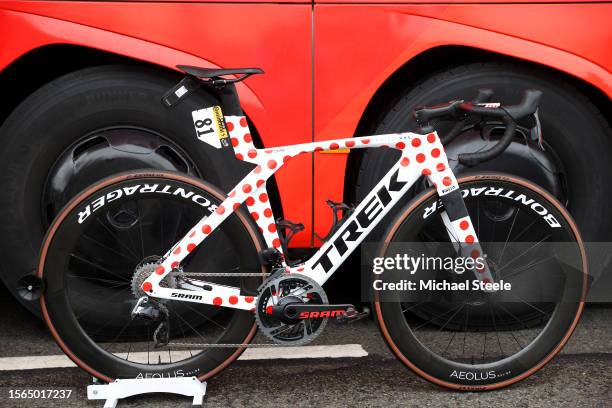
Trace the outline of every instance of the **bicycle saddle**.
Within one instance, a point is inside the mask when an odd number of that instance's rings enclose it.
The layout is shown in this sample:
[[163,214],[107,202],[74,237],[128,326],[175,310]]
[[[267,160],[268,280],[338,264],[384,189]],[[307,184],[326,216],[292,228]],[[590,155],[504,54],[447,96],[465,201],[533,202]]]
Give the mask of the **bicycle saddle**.
[[258,68],[241,68],[225,69],[203,68],[199,67],[182,65],[178,65],[177,68],[187,74],[194,76],[198,78],[212,78],[219,77],[227,75],[242,74],[246,75],[261,74],[265,72],[262,69]]

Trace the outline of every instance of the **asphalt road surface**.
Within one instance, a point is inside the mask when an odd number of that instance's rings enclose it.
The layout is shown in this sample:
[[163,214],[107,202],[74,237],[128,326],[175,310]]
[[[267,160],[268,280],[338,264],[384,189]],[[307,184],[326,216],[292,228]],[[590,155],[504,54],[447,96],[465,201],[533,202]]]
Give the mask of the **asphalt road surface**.
[[[317,345],[350,345],[343,348],[320,348],[320,358],[306,358],[298,353],[291,353],[290,358],[267,358],[264,354],[253,355],[255,359],[238,361],[209,382],[204,407],[307,407],[314,406],[337,407],[394,407],[398,406],[419,407],[607,407],[612,406],[612,308],[599,305],[588,308],[576,333],[560,355],[535,375],[509,388],[488,393],[460,393],[448,391],[426,382],[409,371],[390,354],[372,322],[368,320],[348,325],[330,324],[323,335],[316,340]],[[0,407],[103,407],[103,401],[86,401],[86,387],[92,379],[80,369],[71,367],[51,368],[20,370],[15,362],[29,361],[35,367],[47,364],[49,360],[39,356],[61,356],[60,350],[53,342],[42,323],[28,314],[4,289],[0,289]],[[119,402],[119,407],[190,407],[192,402],[186,397],[161,394],[129,398]],[[72,389],[72,396],[68,400],[9,399],[10,390],[43,389]],[[344,349],[349,356],[342,357]]]

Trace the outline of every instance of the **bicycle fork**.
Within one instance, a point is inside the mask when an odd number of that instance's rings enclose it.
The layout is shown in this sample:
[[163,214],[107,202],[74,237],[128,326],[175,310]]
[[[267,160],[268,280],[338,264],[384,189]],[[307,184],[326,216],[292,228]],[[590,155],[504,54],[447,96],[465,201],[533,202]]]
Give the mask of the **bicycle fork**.
[[[474,260],[475,265],[472,271],[476,279],[485,284],[491,284],[495,283],[484,253],[478,239],[474,224],[470,217],[463,197],[462,192],[454,175],[450,176],[438,172],[428,176],[429,181],[434,185],[438,193],[439,198],[444,210],[440,215],[446,228],[450,239],[459,257],[470,258]],[[488,292],[495,292],[495,289],[483,289]]]

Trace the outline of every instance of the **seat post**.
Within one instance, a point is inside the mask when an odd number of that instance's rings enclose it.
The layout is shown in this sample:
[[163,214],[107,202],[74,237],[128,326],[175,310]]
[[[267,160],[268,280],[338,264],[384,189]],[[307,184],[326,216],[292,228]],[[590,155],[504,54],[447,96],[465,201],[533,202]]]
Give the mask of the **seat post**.
[[215,87],[216,92],[220,99],[224,115],[237,116],[245,116],[241,108],[240,103],[239,97],[234,83],[228,83],[219,87]]

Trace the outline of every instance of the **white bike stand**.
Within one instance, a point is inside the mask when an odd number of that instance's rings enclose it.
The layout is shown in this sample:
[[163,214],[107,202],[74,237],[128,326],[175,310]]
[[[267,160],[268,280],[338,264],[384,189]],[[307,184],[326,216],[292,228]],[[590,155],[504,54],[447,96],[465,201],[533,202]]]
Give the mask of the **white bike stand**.
[[120,379],[108,384],[94,384],[87,387],[88,400],[107,400],[103,408],[116,408],[118,400],[137,395],[153,393],[170,393],[193,397],[193,405],[201,406],[206,393],[207,383],[201,382],[195,377],[179,377],[175,378],[153,378],[131,379]]

